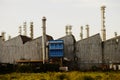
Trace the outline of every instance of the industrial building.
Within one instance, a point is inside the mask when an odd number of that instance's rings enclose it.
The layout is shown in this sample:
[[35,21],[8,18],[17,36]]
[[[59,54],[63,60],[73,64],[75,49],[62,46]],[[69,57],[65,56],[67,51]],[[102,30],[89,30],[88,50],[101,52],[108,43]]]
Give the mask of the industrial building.
[[[69,67],[70,69],[74,69],[74,68],[77,64],[78,69],[83,70],[88,70],[92,69],[93,66],[99,67],[104,64],[105,65],[110,67],[108,68],[114,69],[112,68],[119,69],[120,69],[120,61],[119,57],[120,47],[119,39],[120,41],[120,36],[115,37],[111,39],[104,41],[103,42],[101,38],[99,34],[94,35],[87,38],[77,41],[75,39],[73,35],[67,35],[63,37],[58,39],[59,40],[63,40],[64,42],[64,55],[63,60],[66,61],[64,65]],[[22,60],[31,61],[41,61],[43,60],[42,47],[42,37],[39,37],[35,39],[31,39],[31,38],[24,36],[20,35],[4,42],[2,37],[0,37],[0,62],[2,63],[6,63],[15,64],[20,61]],[[52,37],[47,35],[46,41],[53,40],[53,38]],[[46,51],[45,58],[45,60],[48,60],[48,51]]]
[[[6,41],[2,41],[1,51],[0,52],[1,52],[0,55],[1,55],[0,57],[1,61],[0,62],[5,63],[10,63],[12,64],[17,62],[15,61],[24,60],[42,60],[43,56],[42,58],[42,45],[41,47],[42,43],[42,37],[39,37],[35,39],[31,39],[31,38],[24,36],[20,35],[18,36]],[[53,40],[53,39],[52,37],[47,35],[46,39],[47,41],[49,40]]]
[[76,51],[76,55],[78,59],[78,67],[81,69],[88,69],[88,70],[94,66],[98,67],[99,66],[101,65],[102,61],[102,48],[101,44],[102,46],[102,41],[100,35],[101,34],[97,34],[92,36],[88,38],[87,38],[77,41],[75,46],[76,50],[75,53]]
[[115,37],[105,41],[104,40],[102,46],[103,44],[103,50],[102,48],[103,52],[103,63],[105,63],[110,66],[108,67],[111,69],[120,70],[120,36],[115,36]]
[[[104,14],[105,12],[105,6],[102,6],[101,9],[102,14],[102,18],[101,35],[99,33],[92,36],[89,36],[89,25],[86,25],[86,31],[87,33],[86,38],[83,39],[83,28],[81,25],[81,31],[80,36],[81,40],[76,41],[75,37],[74,36],[71,31],[72,27],[71,25],[67,25],[65,29],[66,29],[66,35],[56,40],[63,40],[64,44],[64,47],[62,47],[64,51],[60,50],[64,53],[60,58],[62,59],[62,66],[68,66],[69,70],[77,70],[75,69],[84,70],[89,70],[93,68],[94,67],[100,68],[102,66],[103,68],[105,64],[106,68],[117,70],[120,70],[120,54],[119,56],[120,50],[120,36],[116,36],[113,38],[106,40],[105,18]],[[48,42],[52,40],[54,41],[54,39],[52,36],[48,35],[46,35],[46,19],[47,18],[43,17],[42,22],[42,28],[43,32],[42,36],[35,39],[34,40],[33,31],[33,22],[31,22],[31,37],[27,37],[26,34],[26,27],[25,29],[26,24],[24,22],[24,35],[21,35],[21,26],[20,28],[19,35],[6,41],[3,33],[0,37],[0,63],[6,63],[15,64],[19,62],[43,62],[43,64],[50,61],[51,55],[49,55],[50,50],[47,49],[49,49],[48,44]],[[53,52],[52,50],[51,52]]]

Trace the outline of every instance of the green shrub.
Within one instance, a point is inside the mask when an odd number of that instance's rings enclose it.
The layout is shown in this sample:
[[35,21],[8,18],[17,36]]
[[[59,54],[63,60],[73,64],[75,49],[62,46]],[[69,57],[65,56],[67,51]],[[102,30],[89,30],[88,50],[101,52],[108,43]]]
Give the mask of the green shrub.
[[95,79],[90,76],[85,76],[84,75],[83,80],[93,80]]
[[82,72],[75,71],[71,72],[48,72],[44,73],[46,72],[36,73],[17,73],[3,74],[0,75],[0,80],[120,80],[119,77],[120,79],[120,72]]
[[6,77],[0,77],[0,80],[8,80],[8,78]]
[[33,72],[33,70],[31,66],[32,65],[26,64],[22,64],[24,65],[18,65],[17,70],[15,71],[24,73],[27,72]]
[[65,80],[63,79],[68,80],[69,80],[69,77],[65,74],[61,74],[57,76],[57,79],[61,80]]

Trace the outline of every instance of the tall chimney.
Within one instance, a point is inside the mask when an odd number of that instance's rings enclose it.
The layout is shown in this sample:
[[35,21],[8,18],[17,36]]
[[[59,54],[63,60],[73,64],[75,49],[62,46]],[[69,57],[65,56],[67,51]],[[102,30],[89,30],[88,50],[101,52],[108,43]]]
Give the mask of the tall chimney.
[[8,34],[8,40],[12,39],[11,38],[10,34],[9,36]]
[[80,37],[82,41],[83,38],[83,26],[81,26],[80,30],[81,29]]
[[88,39],[89,35],[89,25],[86,25],[86,36]]
[[66,31],[66,35],[68,35],[68,24],[65,28],[67,29],[65,29]]
[[46,50],[46,17],[43,17],[42,20],[42,46],[43,58],[43,65],[45,62]]
[[2,40],[5,41],[5,32],[3,32],[1,33],[2,37]]
[[117,36],[117,32],[114,32],[115,36],[116,38]]
[[71,25],[67,25],[66,28],[66,35],[71,35],[72,34],[71,29],[72,31],[72,26]]
[[72,30],[71,32],[72,29],[72,26],[70,25],[69,24],[68,31],[68,35],[71,35],[72,34]]
[[24,35],[27,36],[27,28],[26,24],[28,23],[24,22],[23,25]]
[[22,35],[22,27],[20,25],[19,30],[19,35]]
[[102,40],[105,41],[106,39],[106,35],[105,22],[105,10],[106,6],[101,6],[101,30]]
[[33,22],[30,22],[30,35],[32,39],[34,38],[33,27]]

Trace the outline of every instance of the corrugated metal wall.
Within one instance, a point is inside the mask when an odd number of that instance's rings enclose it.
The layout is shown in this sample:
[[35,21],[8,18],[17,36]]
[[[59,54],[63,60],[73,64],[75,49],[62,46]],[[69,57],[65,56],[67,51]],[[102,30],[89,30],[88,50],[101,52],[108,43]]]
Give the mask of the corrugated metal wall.
[[64,57],[70,59],[68,60],[72,60],[73,62],[75,55],[75,41],[76,43],[74,36],[72,35],[69,35],[65,36],[61,38],[58,39],[63,40],[64,40]]
[[[3,54],[2,53],[2,36],[0,36],[0,54]],[[0,61],[1,63],[1,58],[2,56],[0,55]]]
[[105,63],[120,63],[120,36],[113,38],[108,40],[104,42],[103,41],[104,48],[103,49],[104,59]]
[[[120,36],[110,39],[106,41],[102,42],[100,35],[101,34],[97,34],[95,35],[90,37],[76,42],[74,36],[72,35],[68,35],[58,39],[64,40],[64,57],[74,62],[74,59],[76,55],[78,59],[78,61],[77,61],[79,69],[89,69],[93,66],[97,66],[102,63],[102,58],[105,62],[106,63],[120,63]],[[19,36],[16,37],[11,39],[3,42],[2,39],[2,37],[0,37],[0,62],[5,63],[15,63],[16,60],[24,59],[31,60],[42,60],[42,37],[37,38],[32,40],[24,40],[25,37]],[[47,40],[45,41],[52,40],[54,39],[50,36],[47,36]],[[47,53],[48,55],[48,52]]]
[[[1,50],[1,54],[0,52],[1,59],[0,59],[2,63],[14,63],[18,60],[22,59],[31,60],[42,60],[42,37],[40,37],[36,39],[28,41],[24,44],[23,45],[22,37],[20,36],[18,36],[10,40],[4,42]],[[54,39],[50,36],[47,36],[47,42],[48,40],[52,40]]]
[[102,63],[102,49],[101,45],[102,41],[99,34],[97,34],[93,36],[79,41],[77,42],[76,43],[76,55],[78,58],[78,67],[81,69],[90,69],[93,67],[91,66],[96,66],[100,63]]

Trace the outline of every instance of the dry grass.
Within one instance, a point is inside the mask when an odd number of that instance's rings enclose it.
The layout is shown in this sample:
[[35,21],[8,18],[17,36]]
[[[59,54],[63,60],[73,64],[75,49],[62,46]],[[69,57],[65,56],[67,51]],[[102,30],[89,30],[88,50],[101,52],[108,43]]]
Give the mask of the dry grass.
[[120,72],[80,72],[75,71],[71,72],[54,72],[40,73],[18,73],[4,74],[0,75],[0,80],[120,80]]

